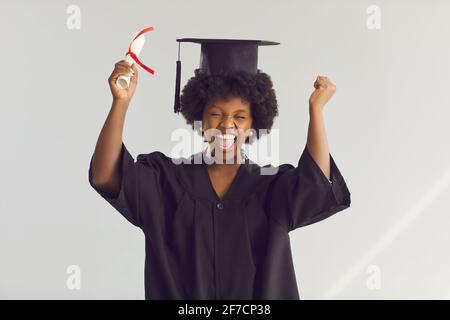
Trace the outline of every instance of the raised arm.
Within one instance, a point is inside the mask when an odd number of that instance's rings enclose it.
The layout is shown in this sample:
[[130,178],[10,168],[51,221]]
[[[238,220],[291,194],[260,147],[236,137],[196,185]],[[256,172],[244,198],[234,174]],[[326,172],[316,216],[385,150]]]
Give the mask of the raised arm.
[[281,165],[282,169],[271,188],[267,207],[271,217],[288,232],[301,227],[321,221],[349,207],[351,202],[349,190],[343,177],[328,149],[323,116],[322,112],[325,105],[335,92],[335,86],[325,77],[318,77],[314,85],[315,89],[310,98],[309,104],[310,118],[307,143],[304,147],[296,168],[289,164]]
[[[92,161],[92,183],[106,193],[111,194],[118,194],[120,185],[120,155],[122,144],[123,131],[126,113],[137,84],[138,73],[135,64],[131,67],[123,60],[115,64],[115,67],[108,80],[109,85],[113,96],[113,100],[111,108],[98,138]],[[120,89],[115,86],[116,79],[121,75],[131,75],[130,85],[128,89]]]
[[326,77],[318,76],[314,84],[315,89],[311,95],[309,102],[309,110],[310,120],[308,129],[307,144],[307,150],[328,179],[331,180],[330,173],[330,158],[323,114],[323,110],[325,105],[334,94],[336,90],[336,86]]

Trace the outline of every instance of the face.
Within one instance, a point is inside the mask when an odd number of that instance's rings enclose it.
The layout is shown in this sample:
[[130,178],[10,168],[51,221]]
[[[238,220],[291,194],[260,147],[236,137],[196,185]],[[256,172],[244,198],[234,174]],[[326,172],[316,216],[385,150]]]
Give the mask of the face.
[[221,151],[217,156],[223,159],[236,159],[238,152],[245,141],[251,130],[252,122],[251,105],[247,102],[238,97],[232,97],[227,100],[218,99],[207,105],[203,110],[202,123],[204,133],[207,140],[212,145],[212,149],[215,155],[217,151]]

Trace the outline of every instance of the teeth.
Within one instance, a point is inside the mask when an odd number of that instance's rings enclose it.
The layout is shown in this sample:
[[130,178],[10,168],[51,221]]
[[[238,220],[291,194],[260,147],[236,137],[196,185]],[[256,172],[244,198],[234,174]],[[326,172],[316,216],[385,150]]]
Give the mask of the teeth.
[[227,134],[223,135],[224,134],[218,134],[217,137],[221,139],[235,139],[236,136],[231,134]]
[[218,145],[221,150],[227,150],[231,148],[234,144],[234,141],[236,136],[231,134],[219,134],[217,135],[218,141]]

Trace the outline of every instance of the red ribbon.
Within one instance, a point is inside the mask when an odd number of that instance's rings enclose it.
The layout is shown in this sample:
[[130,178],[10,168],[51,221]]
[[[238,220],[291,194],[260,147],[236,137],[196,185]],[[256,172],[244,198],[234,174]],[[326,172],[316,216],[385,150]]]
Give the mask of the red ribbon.
[[155,71],[141,62],[138,58],[136,54],[131,51],[131,46],[134,40],[138,37],[143,34],[151,31],[154,30],[154,27],[149,27],[140,31],[134,38],[131,42],[129,46],[128,50],[126,54],[130,55],[133,60],[144,69],[149,72],[153,74],[154,74]]

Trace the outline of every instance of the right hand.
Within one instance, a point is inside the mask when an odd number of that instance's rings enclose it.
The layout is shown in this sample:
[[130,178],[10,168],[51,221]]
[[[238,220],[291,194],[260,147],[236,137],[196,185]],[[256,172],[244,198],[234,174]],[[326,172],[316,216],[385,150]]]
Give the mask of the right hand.
[[[108,79],[108,81],[114,100],[119,101],[123,101],[129,103],[135,91],[137,85],[138,73],[135,63],[130,67],[125,60],[121,60],[115,64],[115,68]],[[126,89],[121,89],[116,86],[116,82],[117,78],[122,75],[126,75],[131,76],[129,87]]]

